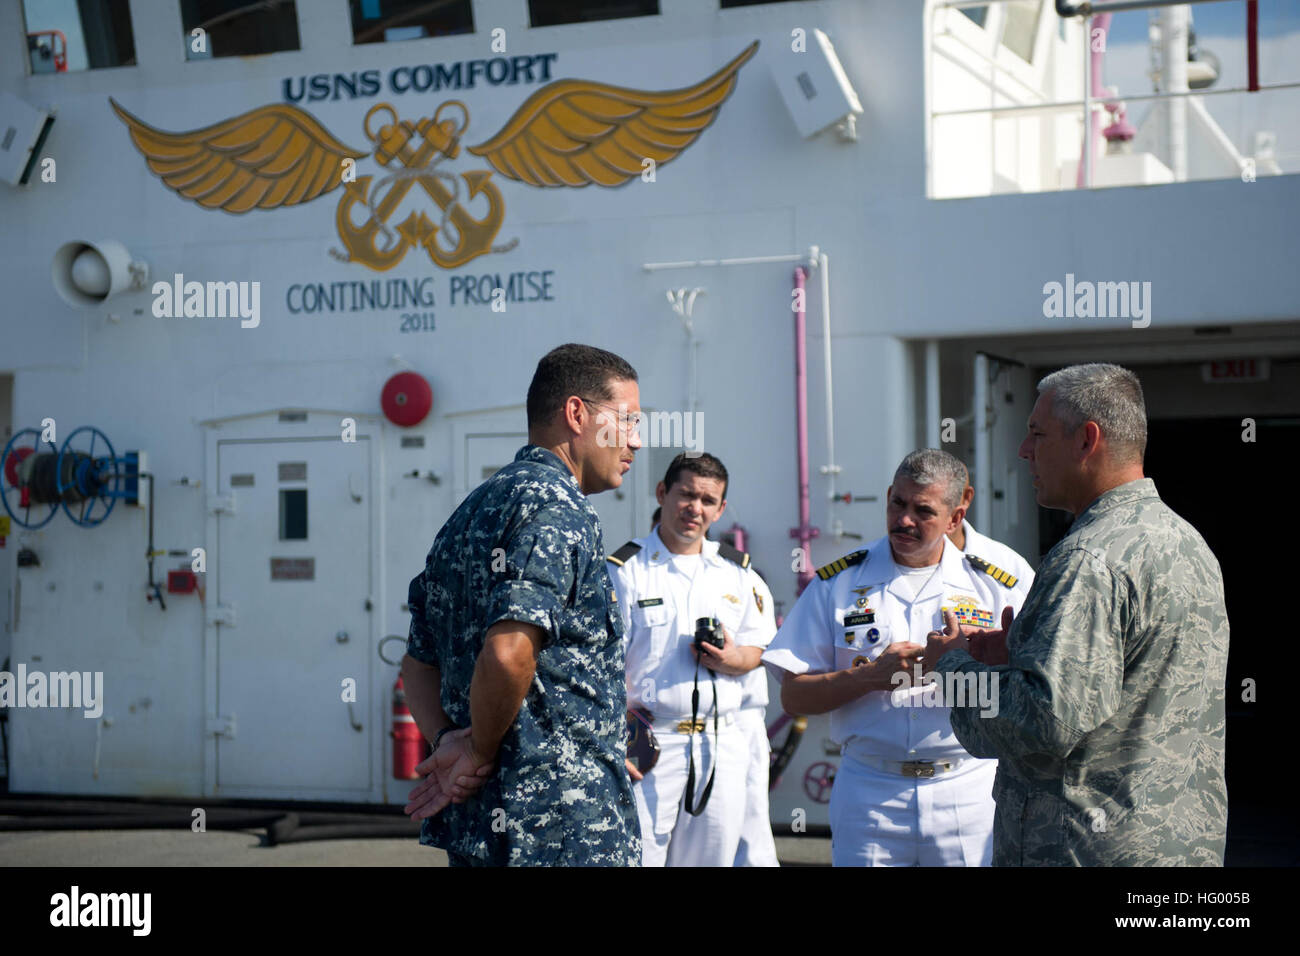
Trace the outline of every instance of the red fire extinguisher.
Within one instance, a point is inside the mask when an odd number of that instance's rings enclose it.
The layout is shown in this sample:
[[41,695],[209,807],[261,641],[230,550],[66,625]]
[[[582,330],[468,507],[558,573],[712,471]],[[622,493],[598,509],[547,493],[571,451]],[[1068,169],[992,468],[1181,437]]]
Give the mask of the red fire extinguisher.
[[391,734],[393,741],[393,778],[407,780],[419,779],[415,767],[430,754],[431,748],[419,730],[407,705],[403,682],[399,675],[393,690],[393,722]]

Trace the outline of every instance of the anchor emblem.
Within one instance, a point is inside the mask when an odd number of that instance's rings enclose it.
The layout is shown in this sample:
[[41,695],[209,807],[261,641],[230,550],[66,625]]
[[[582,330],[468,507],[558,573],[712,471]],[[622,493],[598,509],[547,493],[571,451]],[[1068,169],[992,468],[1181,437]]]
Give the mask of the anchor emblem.
[[[399,120],[390,103],[377,104],[367,113],[363,126],[366,136],[375,144],[374,159],[391,172],[377,180],[368,174],[346,184],[337,209],[337,229],[348,254],[334,253],[337,258],[358,262],[380,272],[393,268],[413,246],[422,247],[437,266],[450,269],[496,249],[491,245],[504,220],[504,201],[488,170],[476,170],[455,175],[435,168],[441,161],[459,156],[459,140],[468,124],[469,112],[463,103],[453,100],[442,104],[432,117],[415,121]],[[388,222],[413,186],[418,184],[443,212],[437,224],[422,211],[412,211],[398,226],[390,227]],[[461,183],[467,188],[466,203],[481,195],[486,197],[488,208],[483,218],[475,218],[461,203]],[[371,126],[377,114],[386,113],[392,119],[375,130]],[[451,108],[459,108],[463,118],[441,118]],[[360,205],[367,213],[359,224],[353,210]]]

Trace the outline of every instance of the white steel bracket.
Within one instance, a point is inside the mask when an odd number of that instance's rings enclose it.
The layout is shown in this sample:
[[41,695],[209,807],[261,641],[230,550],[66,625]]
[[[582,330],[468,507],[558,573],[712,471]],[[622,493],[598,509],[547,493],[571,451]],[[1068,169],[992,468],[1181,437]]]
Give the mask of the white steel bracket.
[[208,625],[220,625],[228,627],[237,627],[235,610],[233,606],[225,605],[217,605],[209,609],[207,620]]
[[229,739],[236,739],[236,721],[235,714],[230,715],[221,715],[207,720],[206,731],[208,735],[225,737]]

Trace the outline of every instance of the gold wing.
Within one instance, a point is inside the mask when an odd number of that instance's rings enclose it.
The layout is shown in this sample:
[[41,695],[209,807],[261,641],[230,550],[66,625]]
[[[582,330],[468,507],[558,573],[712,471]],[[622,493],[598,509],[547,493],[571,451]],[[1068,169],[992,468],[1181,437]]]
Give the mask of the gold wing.
[[581,80],[560,80],[547,85],[529,97],[497,134],[480,145],[469,147],[469,152],[483,157],[504,176],[535,186],[617,186],[642,173],[645,157],[660,165],[676,157],[713,122],[723,101],[733,90],[740,67],[753,56],[759,45],[757,40],[714,75],[688,88],[659,92],[640,91]]
[[155,129],[132,115],[110,98],[111,107],[129,128],[131,138],[153,172],[176,193],[207,208],[220,208],[237,215],[255,208],[267,209],[305,203],[340,186],[343,158],[361,159],[368,154],[355,151],[338,141],[310,114],[290,104],[270,104],[202,129],[177,133]]

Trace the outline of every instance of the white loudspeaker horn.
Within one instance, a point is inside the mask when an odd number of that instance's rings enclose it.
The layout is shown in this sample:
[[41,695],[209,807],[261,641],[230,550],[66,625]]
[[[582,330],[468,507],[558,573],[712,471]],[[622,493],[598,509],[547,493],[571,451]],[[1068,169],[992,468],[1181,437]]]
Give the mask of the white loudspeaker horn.
[[97,242],[73,241],[63,244],[55,253],[52,265],[52,278],[55,289],[61,297],[71,305],[86,308],[97,306],[116,294],[131,289],[143,289],[148,279],[148,265],[141,261],[133,260],[125,246],[116,240],[101,240]]

